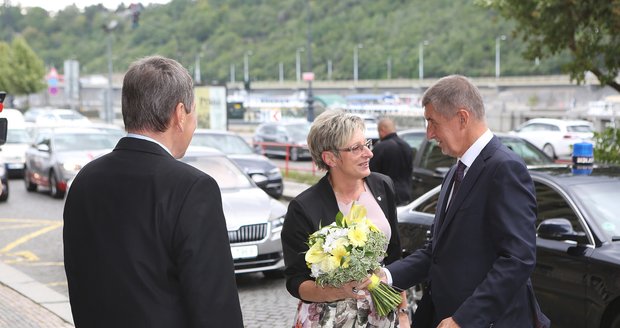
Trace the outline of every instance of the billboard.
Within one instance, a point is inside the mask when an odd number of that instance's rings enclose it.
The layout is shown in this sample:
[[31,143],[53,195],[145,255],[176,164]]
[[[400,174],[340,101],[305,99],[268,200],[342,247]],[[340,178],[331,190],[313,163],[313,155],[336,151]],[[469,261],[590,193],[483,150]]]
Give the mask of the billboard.
[[215,130],[227,130],[227,110],[226,95],[227,91],[225,86],[202,86],[194,88],[195,96],[196,108],[198,119],[198,128],[205,128]]

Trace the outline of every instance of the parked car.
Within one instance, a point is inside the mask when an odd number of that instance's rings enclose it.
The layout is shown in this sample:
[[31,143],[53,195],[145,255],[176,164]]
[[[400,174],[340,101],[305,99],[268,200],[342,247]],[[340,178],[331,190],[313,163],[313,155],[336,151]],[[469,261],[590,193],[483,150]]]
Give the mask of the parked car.
[[245,171],[249,176],[260,175],[266,177],[267,182],[263,187],[268,194],[275,198],[281,198],[283,191],[283,182],[281,173],[279,168],[263,155],[256,154],[250,145],[240,136],[231,132],[202,129],[196,129],[190,145],[211,147],[219,150],[225,154]]
[[[538,206],[537,233],[537,263],[531,278],[542,311],[550,318],[554,327],[615,328],[620,327],[620,252],[620,181],[620,167],[594,167],[591,174],[575,174],[569,166],[531,167],[530,172],[535,185]],[[427,239],[428,232],[433,221],[439,195],[440,185],[407,205],[398,209],[399,231],[405,256],[423,246]],[[419,298],[421,289],[418,285],[415,296]]]
[[406,142],[407,142],[414,152],[414,156],[415,158],[415,153],[419,150],[422,143],[426,138],[426,129],[422,128],[415,128],[399,131],[397,131],[397,135]]
[[7,171],[2,159],[0,157],[0,202],[4,202],[8,200],[9,194],[8,176]]
[[7,139],[5,144],[0,147],[0,156],[5,164],[8,176],[22,178],[25,164],[25,153],[32,141],[29,135],[25,129],[7,129]]
[[303,121],[298,121],[288,122],[276,122],[264,123],[258,126],[253,137],[253,146],[257,152],[269,156],[286,156],[288,151],[289,158],[293,161],[297,161],[303,158],[311,158],[307,145],[307,137],[310,127],[310,123]]
[[76,111],[68,109],[49,109],[43,111],[37,115],[34,122],[36,125],[47,126],[59,126],[68,125],[72,126],[81,125],[86,125],[91,123],[89,119]]
[[[424,139],[414,157],[413,172],[412,176],[413,182],[413,200],[441,183],[443,178],[453,164],[455,164],[456,159],[442,153],[441,149],[434,140],[430,140]],[[519,137],[501,133],[494,133],[502,142],[502,143],[522,157],[528,166],[548,165],[555,163],[552,159],[539,149],[527,141]]]
[[227,223],[228,233],[236,273],[262,272],[266,277],[281,277],[284,265],[280,234],[286,212],[286,208],[283,204],[266,194],[259,186],[265,183],[264,177],[256,176],[252,179],[238,166],[224,154],[212,148],[191,146],[181,160],[197,168],[213,177],[217,182],[221,190],[223,207]]
[[36,191],[38,187],[48,188],[52,198],[63,198],[66,192],[68,181],[72,179],[85,164],[98,157],[111,151],[119,140],[119,135],[94,128],[70,127],[51,128],[39,129],[32,145],[25,153],[26,163],[24,171],[24,181],[28,192]]
[[527,140],[543,151],[550,157],[555,159],[571,157],[572,152],[572,145],[579,142],[593,142],[593,127],[592,123],[582,120],[566,120],[543,118],[530,119],[511,133]]

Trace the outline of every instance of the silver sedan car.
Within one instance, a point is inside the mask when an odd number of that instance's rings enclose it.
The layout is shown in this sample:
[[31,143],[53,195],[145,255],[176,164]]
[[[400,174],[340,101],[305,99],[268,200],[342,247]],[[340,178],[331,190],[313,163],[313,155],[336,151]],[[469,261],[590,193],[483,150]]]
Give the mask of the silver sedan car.
[[206,147],[190,147],[186,154],[181,160],[201,170],[215,179],[221,190],[224,214],[225,214],[232,255],[236,273],[262,272],[266,277],[280,277],[284,266],[280,234],[286,212],[286,208],[283,204],[269,196],[260,186],[267,183],[267,178],[261,175],[250,177],[239,166],[218,150]]
[[67,191],[68,183],[78,172],[82,167],[92,160],[111,151],[122,136],[116,133],[110,133],[97,128],[75,127],[60,127],[56,128],[45,128],[37,131],[33,144],[26,151],[25,157],[24,180],[27,191],[36,191],[39,187],[48,188],[52,197],[62,199]]

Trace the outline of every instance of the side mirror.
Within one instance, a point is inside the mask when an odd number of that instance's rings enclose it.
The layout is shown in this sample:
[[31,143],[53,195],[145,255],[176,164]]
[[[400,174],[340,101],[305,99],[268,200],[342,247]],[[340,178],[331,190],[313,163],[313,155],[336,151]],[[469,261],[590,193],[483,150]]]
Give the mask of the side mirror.
[[553,240],[562,241],[568,240],[577,242],[578,244],[588,242],[584,232],[575,232],[570,221],[564,218],[554,218],[545,220],[538,226],[537,231],[538,237],[545,239]]
[[8,126],[8,122],[6,118],[0,118],[0,145],[2,145],[6,142]]
[[250,176],[257,186],[263,189],[266,187],[268,180],[268,179],[265,175],[256,173],[257,174],[251,174]]
[[49,145],[45,144],[40,144],[36,146],[37,150],[44,152],[50,152],[50,148]]

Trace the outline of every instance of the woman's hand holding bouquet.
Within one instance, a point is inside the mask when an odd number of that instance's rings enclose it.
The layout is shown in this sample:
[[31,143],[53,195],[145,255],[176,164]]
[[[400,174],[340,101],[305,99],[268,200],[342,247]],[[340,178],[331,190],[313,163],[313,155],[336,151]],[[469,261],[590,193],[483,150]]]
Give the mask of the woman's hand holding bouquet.
[[385,316],[393,310],[401,303],[401,295],[391,287],[381,281],[377,274],[369,274],[380,268],[380,262],[385,256],[385,251],[388,241],[386,237],[366,216],[367,210],[361,205],[353,205],[349,214],[345,217],[340,211],[336,217],[335,222],[318,230],[309,236],[308,244],[309,248],[305,256],[306,263],[311,270],[311,276],[315,278],[318,285],[323,286],[328,285],[339,287],[350,284],[353,295],[357,294],[356,289],[367,288],[371,295],[375,307],[379,316]]

